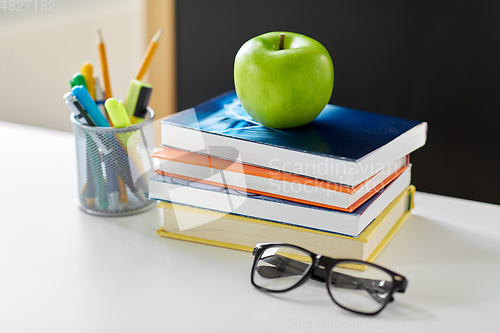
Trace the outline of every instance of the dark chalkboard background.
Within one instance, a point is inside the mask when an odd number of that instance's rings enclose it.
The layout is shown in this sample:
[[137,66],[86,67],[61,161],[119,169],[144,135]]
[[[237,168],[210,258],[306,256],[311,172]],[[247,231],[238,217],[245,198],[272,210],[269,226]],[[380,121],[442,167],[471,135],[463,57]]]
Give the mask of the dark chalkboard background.
[[330,103],[357,109],[429,122],[428,144],[411,155],[413,166],[413,182],[420,191],[500,204],[500,1],[321,1],[317,0],[301,1],[294,0],[282,1],[267,0],[239,1],[219,0],[203,1],[186,0],[177,2],[177,34],[178,110],[186,109],[233,88],[233,67],[234,57],[239,48],[246,40],[266,32],[281,30],[301,33],[317,40],[327,48],[334,62],[335,70],[335,87]]

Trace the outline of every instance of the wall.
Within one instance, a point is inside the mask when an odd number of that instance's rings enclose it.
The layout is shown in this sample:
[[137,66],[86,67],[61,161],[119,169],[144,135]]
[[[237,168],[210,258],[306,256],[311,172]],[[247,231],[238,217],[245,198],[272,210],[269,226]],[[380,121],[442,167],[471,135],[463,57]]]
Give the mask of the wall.
[[178,109],[185,109],[233,88],[233,57],[246,40],[265,32],[281,30],[302,33],[319,41],[329,50],[335,65],[335,87],[330,103],[358,109],[429,122],[428,144],[410,156],[413,163],[413,181],[417,190],[500,204],[500,177],[497,173],[500,168],[500,136],[498,128],[500,121],[500,42],[500,1],[396,1],[272,0],[237,1],[214,0],[210,1],[177,1],[177,16]]
[[67,0],[55,1],[54,12],[42,11],[38,0],[38,11],[35,11],[32,3],[26,12],[26,1],[22,12],[15,12],[0,10],[0,120],[15,122],[61,130],[70,131],[69,111],[61,97],[69,90],[68,80],[86,60],[94,65],[94,73],[100,77],[100,66],[96,43],[96,31],[100,28],[105,40],[112,91],[115,98],[124,99],[130,79],[134,77],[146,47],[143,4],[141,0],[129,0],[85,1]]

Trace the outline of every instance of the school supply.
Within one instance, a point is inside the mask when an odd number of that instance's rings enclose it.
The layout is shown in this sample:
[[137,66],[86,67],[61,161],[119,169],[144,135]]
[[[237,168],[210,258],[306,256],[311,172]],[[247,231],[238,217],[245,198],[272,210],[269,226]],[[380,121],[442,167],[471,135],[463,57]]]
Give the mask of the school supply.
[[87,62],[82,65],[81,70],[82,76],[84,77],[85,81],[85,86],[87,89],[92,99],[95,101],[95,90],[94,85],[93,66],[89,63]]
[[400,193],[375,219],[358,237],[351,237],[334,233],[255,218],[219,212],[183,205],[166,202],[159,202],[158,207],[163,210],[164,223],[162,228],[156,232],[161,236],[251,252],[255,244],[259,242],[286,242],[296,244],[334,257],[364,260],[372,262],[397,232],[409,215],[413,206],[414,186],[409,186]]
[[125,102],[125,106],[128,116],[131,120],[132,124],[141,122],[146,114],[146,110],[152,91],[152,87],[150,84],[137,80],[131,80],[127,94],[127,98]]
[[166,176],[156,175],[149,179],[150,193],[150,198],[153,199],[215,211],[256,218],[276,222],[342,234],[356,237],[392,202],[403,189],[410,185],[411,172],[408,168],[397,178],[373,196],[352,212],[343,212],[338,210],[308,205],[262,195],[251,194],[243,191],[227,190],[223,187],[213,186]]
[[76,86],[72,88],[72,93],[87,112],[92,119],[96,126],[105,127],[109,127],[109,122],[103,116],[99,110],[97,105],[91,97],[87,90],[84,86]]
[[107,112],[115,128],[121,128],[131,126],[130,119],[122,106],[122,104],[113,98],[108,98],[104,104]]
[[[356,110],[328,104],[319,116],[310,124],[296,128],[278,130],[262,126],[249,116],[239,102],[235,92],[231,91],[192,108],[173,115],[162,121],[161,136],[162,145],[205,154],[233,161],[234,150],[239,153],[241,162],[262,167],[340,184],[351,187],[356,186],[397,160],[409,154],[425,144],[427,133],[427,123]],[[232,151],[223,147],[233,147]]]
[[141,80],[145,74],[149,66],[151,60],[158,46],[158,41],[163,31],[163,28],[160,28],[157,32],[153,37],[149,44],[144,56],[142,60],[135,78],[137,80]]
[[[129,116],[124,104],[112,97],[106,54],[102,34],[98,31],[97,42],[101,65],[102,75],[101,79],[106,90],[102,91],[99,78],[93,76],[93,66],[86,62],[81,68],[81,73],[76,73],[70,80],[72,91],[64,95],[65,102],[72,113],[71,118],[76,139],[78,174],[78,190],[80,207],[87,212],[98,215],[127,215],[151,208],[155,203],[148,200],[148,177],[154,173],[145,132],[149,132],[152,138],[152,122],[154,118],[154,111],[147,106],[153,87],[147,83],[138,81],[137,92],[130,100],[133,105],[133,113]],[[140,65],[145,72],[156,46],[152,45],[146,53],[146,60]],[[132,116],[137,116],[136,124],[132,126],[131,120]],[[153,44],[157,43],[160,33],[153,38]]]
[[84,77],[81,73],[77,72],[78,73],[75,73],[73,77],[69,80],[71,88],[72,88],[75,86],[81,85],[85,87],[86,87],[86,82]]
[[97,43],[99,54],[101,64],[102,76],[104,85],[105,95],[106,98],[111,98],[112,96],[111,88],[108,70],[107,60],[105,47],[104,42],[101,31],[97,29]]
[[95,124],[92,119],[78,101],[72,94],[71,92],[67,92],[63,97],[66,103],[66,104],[75,116],[75,118],[83,124],[90,126],[95,126]]

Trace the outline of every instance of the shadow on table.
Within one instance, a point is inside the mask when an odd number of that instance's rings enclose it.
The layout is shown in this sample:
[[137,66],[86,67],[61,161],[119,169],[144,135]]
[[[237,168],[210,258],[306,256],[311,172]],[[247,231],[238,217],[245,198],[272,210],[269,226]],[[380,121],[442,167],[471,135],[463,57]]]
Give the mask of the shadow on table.
[[395,295],[395,301],[387,305],[385,309],[379,314],[375,316],[364,316],[343,309],[333,302],[327,292],[325,284],[312,281],[308,281],[305,285],[286,293],[281,294],[256,291],[262,293],[263,302],[265,302],[265,298],[268,297],[290,304],[296,304],[297,312],[301,312],[301,308],[305,306],[308,310],[303,313],[311,313],[311,310],[319,316],[323,314],[330,314],[334,318],[338,315],[342,315],[351,318],[376,320],[417,321],[427,321],[435,319],[433,314],[424,308],[414,305],[404,299],[405,295]]

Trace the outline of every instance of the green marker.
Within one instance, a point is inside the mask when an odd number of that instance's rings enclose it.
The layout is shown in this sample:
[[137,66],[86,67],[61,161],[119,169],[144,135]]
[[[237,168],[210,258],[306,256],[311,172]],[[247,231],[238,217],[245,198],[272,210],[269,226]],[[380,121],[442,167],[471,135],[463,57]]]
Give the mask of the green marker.
[[76,72],[73,77],[69,80],[72,89],[75,86],[83,85],[86,88],[85,78],[80,74],[82,73]]
[[128,116],[131,120],[132,124],[134,124],[142,122],[147,112],[147,105],[148,105],[152,90],[152,86],[150,84],[137,80],[131,80],[125,103],[125,106]]

